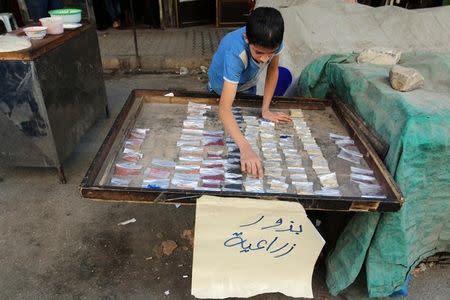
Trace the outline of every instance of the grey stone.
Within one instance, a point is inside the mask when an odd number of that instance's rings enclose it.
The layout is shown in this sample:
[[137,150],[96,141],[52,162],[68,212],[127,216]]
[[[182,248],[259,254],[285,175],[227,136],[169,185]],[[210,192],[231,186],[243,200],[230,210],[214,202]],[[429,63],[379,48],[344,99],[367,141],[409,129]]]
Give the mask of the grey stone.
[[365,63],[385,65],[395,65],[399,61],[401,56],[401,52],[393,49],[384,48],[380,47],[373,47],[375,48],[366,49],[361,52],[357,58],[357,63]]
[[390,70],[389,77],[392,88],[396,90],[403,91],[403,92],[410,91],[424,86],[424,78],[416,69],[404,67],[399,65],[396,65]]

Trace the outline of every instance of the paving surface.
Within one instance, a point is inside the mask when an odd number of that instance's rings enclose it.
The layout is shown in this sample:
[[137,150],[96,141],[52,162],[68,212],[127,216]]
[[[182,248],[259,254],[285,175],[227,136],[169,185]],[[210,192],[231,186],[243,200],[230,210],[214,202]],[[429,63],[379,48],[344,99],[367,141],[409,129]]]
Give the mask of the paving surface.
[[[198,26],[189,28],[160,30],[152,29],[138,29],[137,32],[138,49],[143,69],[154,71],[163,70],[179,69],[180,67],[195,68],[208,65],[222,37],[232,29],[222,28],[217,28],[210,26]],[[99,41],[104,68],[109,69],[121,69],[125,70],[136,67],[136,63],[133,31],[128,29],[124,30],[108,29],[110,30],[98,32]]]

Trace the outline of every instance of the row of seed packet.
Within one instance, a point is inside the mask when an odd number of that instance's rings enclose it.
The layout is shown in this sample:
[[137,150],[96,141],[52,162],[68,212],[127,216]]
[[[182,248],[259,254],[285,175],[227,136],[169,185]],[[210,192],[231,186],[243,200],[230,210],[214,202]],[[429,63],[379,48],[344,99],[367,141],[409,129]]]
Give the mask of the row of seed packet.
[[321,189],[314,192],[313,194],[329,196],[340,196],[339,186],[336,177],[336,173],[330,171],[327,159],[324,156],[314,137],[313,137],[304,117],[303,111],[300,109],[291,109],[291,116],[293,120],[294,127],[303,145],[303,147],[312,163],[312,167],[315,172],[316,173],[321,185]]
[[383,199],[387,197],[383,192],[382,188],[379,184],[374,176],[374,172],[372,170],[356,167],[351,166],[351,181],[357,184],[361,192],[361,197],[365,198],[369,197],[370,198],[378,198]]
[[333,140],[335,144],[339,147],[340,151],[337,157],[355,164],[359,165],[361,160],[363,157],[363,155],[354,144],[354,140],[347,136],[340,135],[332,133],[329,134],[331,140]]
[[[226,153],[224,168],[225,174],[224,172],[225,177],[223,185],[222,190],[228,192],[242,192],[243,188],[243,178],[241,170],[240,157],[240,152],[238,147],[234,141],[231,137],[227,137],[226,142]],[[238,107],[233,107],[232,112],[233,116],[237,123],[241,131],[243,131],[245,126],[245,122],[242,113],[242,109]]]
[[211,139],[211,137],[204,135],[205,129],[205,125],[207,118],[205,114],[212,108],[205,104],[201,104],[190,102],[188,104],[187,118],[183,122],[183,126],[180,138],[177,142],[177,146],[180,148],[178,160],[174,173],[171,179],[171,187],[177,189],[184,189],[193,190],[198,188],[201,181],[201,169],[203,175],[204,171],[203,169],[202,171],[204,151],[204,144],[213,143],[218,139]]
[[288,193],[289,188],[283,168],[283,158],[279,149],[281,145],[281,140],[279,143],[278,135],[275,128],[275,123],[264,120],[260,120],[260,130],[261,150],[264,163],[264,174],[268,193]]
[[280,134],[280,146],[284,155],[287,169],[294,191],[298,194],[303,195],[308,195],[313,194],[313,182],[309,181],[307,176],[302,158],[297,148],[294,144],[294,136],[287,134]]
[[[260,122],[256,116],[244,116],[245,124],[246,124],[245,128],[244,135],[246,139],[252,148],[252,149],[260,158],[261,156],[259,145],[260,127]],[[265,193],[264,185],[264,181],[260,178],[256,178],[246,175],[243,184],[245,192],[258,193]]]
[[140,151],[143,144],[149,132],[149,129],[143,128],[134,128],[130,133],[127,140],[125,141],[123,151],[120,155],[120,160],[115,165],[114,173],[111,179],[111,185],[114,186],[128,187],[130,183],[135,177],[140,175],[143,167],[139,162],[143,157],[144,154]]

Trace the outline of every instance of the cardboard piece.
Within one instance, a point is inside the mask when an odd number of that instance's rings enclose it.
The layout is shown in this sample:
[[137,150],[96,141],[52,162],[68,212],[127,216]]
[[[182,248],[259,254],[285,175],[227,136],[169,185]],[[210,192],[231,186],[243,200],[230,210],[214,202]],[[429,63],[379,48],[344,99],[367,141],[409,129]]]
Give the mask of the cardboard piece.
[[266,293],[279,292],[292,297],[313,297],[312,288],[312,275],[315,263],[325,242],[307,217],[304,209],[299,203],[239,198],[224,198],[209,196],[203,196],[197,200],[192,278],[192,295],[198,298],[250,297],[259,294]]

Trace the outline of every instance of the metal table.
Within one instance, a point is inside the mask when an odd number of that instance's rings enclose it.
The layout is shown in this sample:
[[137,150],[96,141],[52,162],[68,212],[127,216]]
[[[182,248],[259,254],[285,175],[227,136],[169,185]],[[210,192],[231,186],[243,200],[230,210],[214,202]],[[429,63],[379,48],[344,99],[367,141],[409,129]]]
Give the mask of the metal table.
[[[65,31],[62,35],[49,35],[41,40],[32,40],[32,47],[22,51],[0,53],[0,127],[0,163],[30,167],[48,167],[57,169],[59,178],[62,183],[66,181],[62,164],[76,146],[83,135],[100,117],[108,114],[106,93],[103,77],[101,60],[95,27],[91,24],[85,24],[76,30]],[[14,34],[21,34],[19,30]]]

